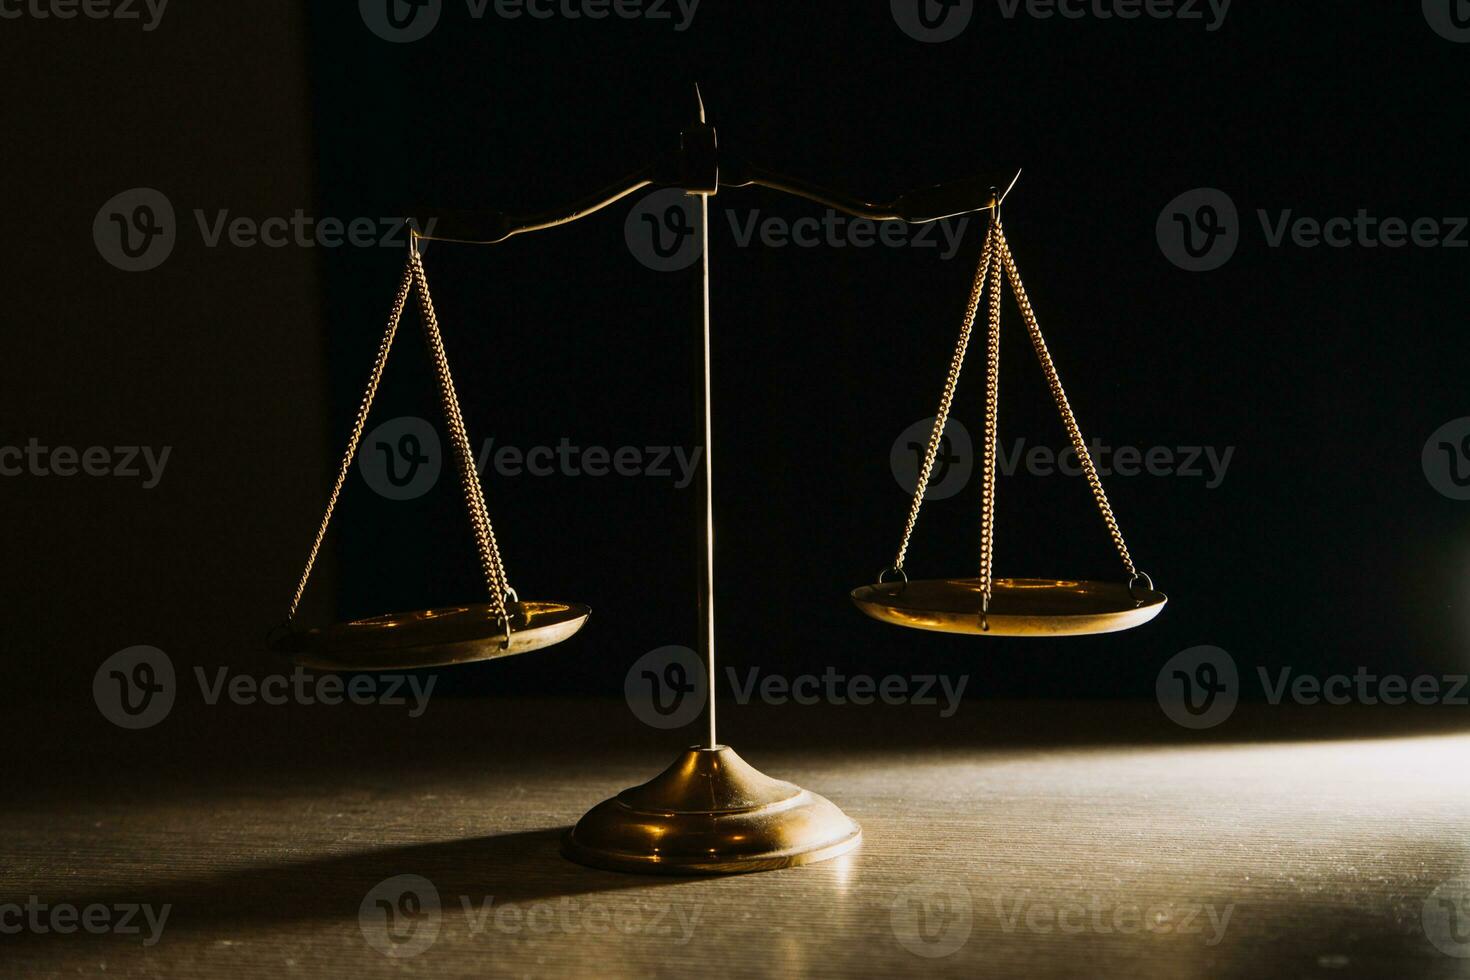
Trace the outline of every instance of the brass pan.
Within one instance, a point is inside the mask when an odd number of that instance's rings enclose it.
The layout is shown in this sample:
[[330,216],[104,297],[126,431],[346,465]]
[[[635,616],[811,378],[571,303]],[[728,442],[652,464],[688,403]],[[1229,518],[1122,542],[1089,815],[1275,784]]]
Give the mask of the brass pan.
[[982,627],[982,589],[978,578],[886,582],[857,588],[850,594],[857,607],[872,618],[910,628],[944,632],[996,636],[1060,636],[1104,633],[1125,630],[1152,620],[1161,611],[1168,598],[1161,592],[1129,583],[1031,578],[996,578],[987,616],[988,630]]
[[506,604],[511,630],[507,646],[505,629],[490,604],[473,604],[389,614],[334,624],[324,628],[288,632],[272,643],[274,649],[303,666],[327,670],[364,670],[409,669],[450,665],[499,658],[537,650],[560,642],[574,635],[585,623],[591,610],[585,605],[553,602],[519,601]]

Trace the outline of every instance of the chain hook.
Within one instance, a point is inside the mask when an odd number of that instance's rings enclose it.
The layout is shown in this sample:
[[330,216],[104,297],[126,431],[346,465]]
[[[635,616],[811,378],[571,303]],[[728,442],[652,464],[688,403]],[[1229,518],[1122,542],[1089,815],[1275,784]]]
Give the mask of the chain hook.
[[1139,598],[1135,590],[1136,584],[1141,580],[1146,584],[1147,591],[1151,592],[1155,591],[1153,582],[1150,576],[1146,573],[1139,571],[1134,574],[1130,579],[1128,585],[1128,590],[1131,598],[1137,603],[1141,604],[1144,600]]
[[886,584],[885,576],[889,575],[890,573],[895,574],[901,579],[902,583],[906,585],[908,581],[907,574],[900,565],[892,565],[880,570],[876,577],[877,584]]

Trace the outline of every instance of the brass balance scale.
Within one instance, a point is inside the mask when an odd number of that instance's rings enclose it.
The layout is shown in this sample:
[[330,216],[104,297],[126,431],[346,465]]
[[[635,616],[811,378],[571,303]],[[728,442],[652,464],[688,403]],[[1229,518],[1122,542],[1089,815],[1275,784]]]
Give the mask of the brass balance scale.
[[[850,594],[858,608],[875,619],[915,629],[993,636],[1060,636],[1111,632],[1138,626],[1158,615],[1167,599],[1133,563],[1037,323],[999,219],[1005,194],[983,179],[961,181],[907,194],[888,205],[874,205],[718,155],[716,134],[699,99],[697,120],[683,130],[677,154],[570,208],[534,215],[436,213],[438,235],[412,235],[408,260],[326,508],[274,648],[302,665],[323,670],[385,670],[443,666],[521,654],[559,643],[581,630],[591,610],[570,602],[522,600],[512,588],[493,531],[417,244],[423,239],[485,245],[579,220],[643,188],[680,188],[699,199],[702,242],[703,461],[696,476],[705,501],[701,541],[706,563],[698,586],[702,653],[709,670],[708,740],[685,750],[663,773],[592,808],[563,839],[564,854],[586,865],[629,872],[688,874],[747,872],[805,864],[837,856],[858,846],[860,827],[824,797],[761,773],[716,739],[714,626],[708,198],[720,189],[759,186],[790,193],[863,219],[923,223],[988,210],[990,220],[958,340],[895,559],[872,583]],[[415,290],[489,601],[390,614],[310,629],[295,625],[297,610],[354,458],[407,301]],[[992,577],[995,503],[1000,304],[1003,277],[1009,283],[1070,440],[1128,577],[1116,582]],[[980,563],[978,577],[909,581],[903,567],[982,300],[989,299]]]

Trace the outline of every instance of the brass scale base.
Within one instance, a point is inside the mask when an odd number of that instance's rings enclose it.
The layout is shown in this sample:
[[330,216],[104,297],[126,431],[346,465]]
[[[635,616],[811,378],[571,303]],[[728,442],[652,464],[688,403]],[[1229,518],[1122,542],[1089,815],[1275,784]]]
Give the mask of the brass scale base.
[[580,863],[615,871],[676,874],[737,873],[781,868],[825,860],[846,853],[860,843],[861,828],[826,798],[757,771],[726,745],[712,748],[697,746],[686,749],[670,767],[650,781],[624,791],[587,812],[563,840],[564,854]]
[[[862,829],[826,798],[756,770],[727,745],[690,746],[661,774],[593,807],[565,836],[562,850],[569,859],[597,868],[626,872],[677,874],[743,873],[794,866],[836,858],[860,844]],[[415,669],[464,663],[530,652],[568,639],[582,628],[591,612],[586,606],[568,603],[517,601],[505,604],[511,627],[509,639],[491,604],[470,604],[372,617],[309,630],[292,629],[271,645],[300,665],[323,670]],[[996,579],[988,611],[982,619],[982,588],[977,579],[876,583],[853,590],[851,600],[869,617],[909,628],[997,636],[1057,636],[1109,632],[1137,626],[1159,614],[1166,600],[1162,593],[1115,583],[1040,579]],[[479,215],[495,229],[495,238],[477,242],[469,238],[450,239],[479,244],[576,220],[644,186],[680,186],[706,198],[720,186],[761,185],[811,198],[861,217],[922,222],[979,210],[999,201],[992,188],[984,203],[976,203],[980,182],[964,181],[907,195],[884,207],[867,204],[739,163],[730,178],[716,169],[714,129],[704,122],[702,101],[697,123],[684,131],[676,180],[649,172],[603,195],[596,203],[536,216]]]

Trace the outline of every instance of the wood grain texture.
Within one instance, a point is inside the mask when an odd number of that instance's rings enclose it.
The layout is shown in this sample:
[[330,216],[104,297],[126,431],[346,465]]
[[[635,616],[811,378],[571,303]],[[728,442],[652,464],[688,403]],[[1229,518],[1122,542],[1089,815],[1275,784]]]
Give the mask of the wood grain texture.
[[[1470,963],[1436,949],[1421,922],[1427,899],[1441,883],[1470,873],[1470,740],[1451,710],[1243,708],[1224,727],[1202,735],[1173,728],[1153,705],[965,704],[952,719],[920,707],[733,707],[722,712],[725,736],[751,764],[828,796],[865,827],[860,850],[825,864],[732,878],[652,879],[584,869],[558,855],[559,834],[592,804],[659,771],[695,735],[641,727],[620,704],[444,700],[415,720],[390,707],[180,707],[157,728],[131,734],[98,722],[63,725],[39,713],[10,717],[9,803],[0,819],[0,902],[172,906],[160,937],[22,932],[0,936],[0,973],[15,976],[915,976],[1049,977],[1466,976]],[[431,880],[442,907],[418,923],[438,935],[419,956],[390,958],[369,944],[358,913],[371,889],[398,874]]]

